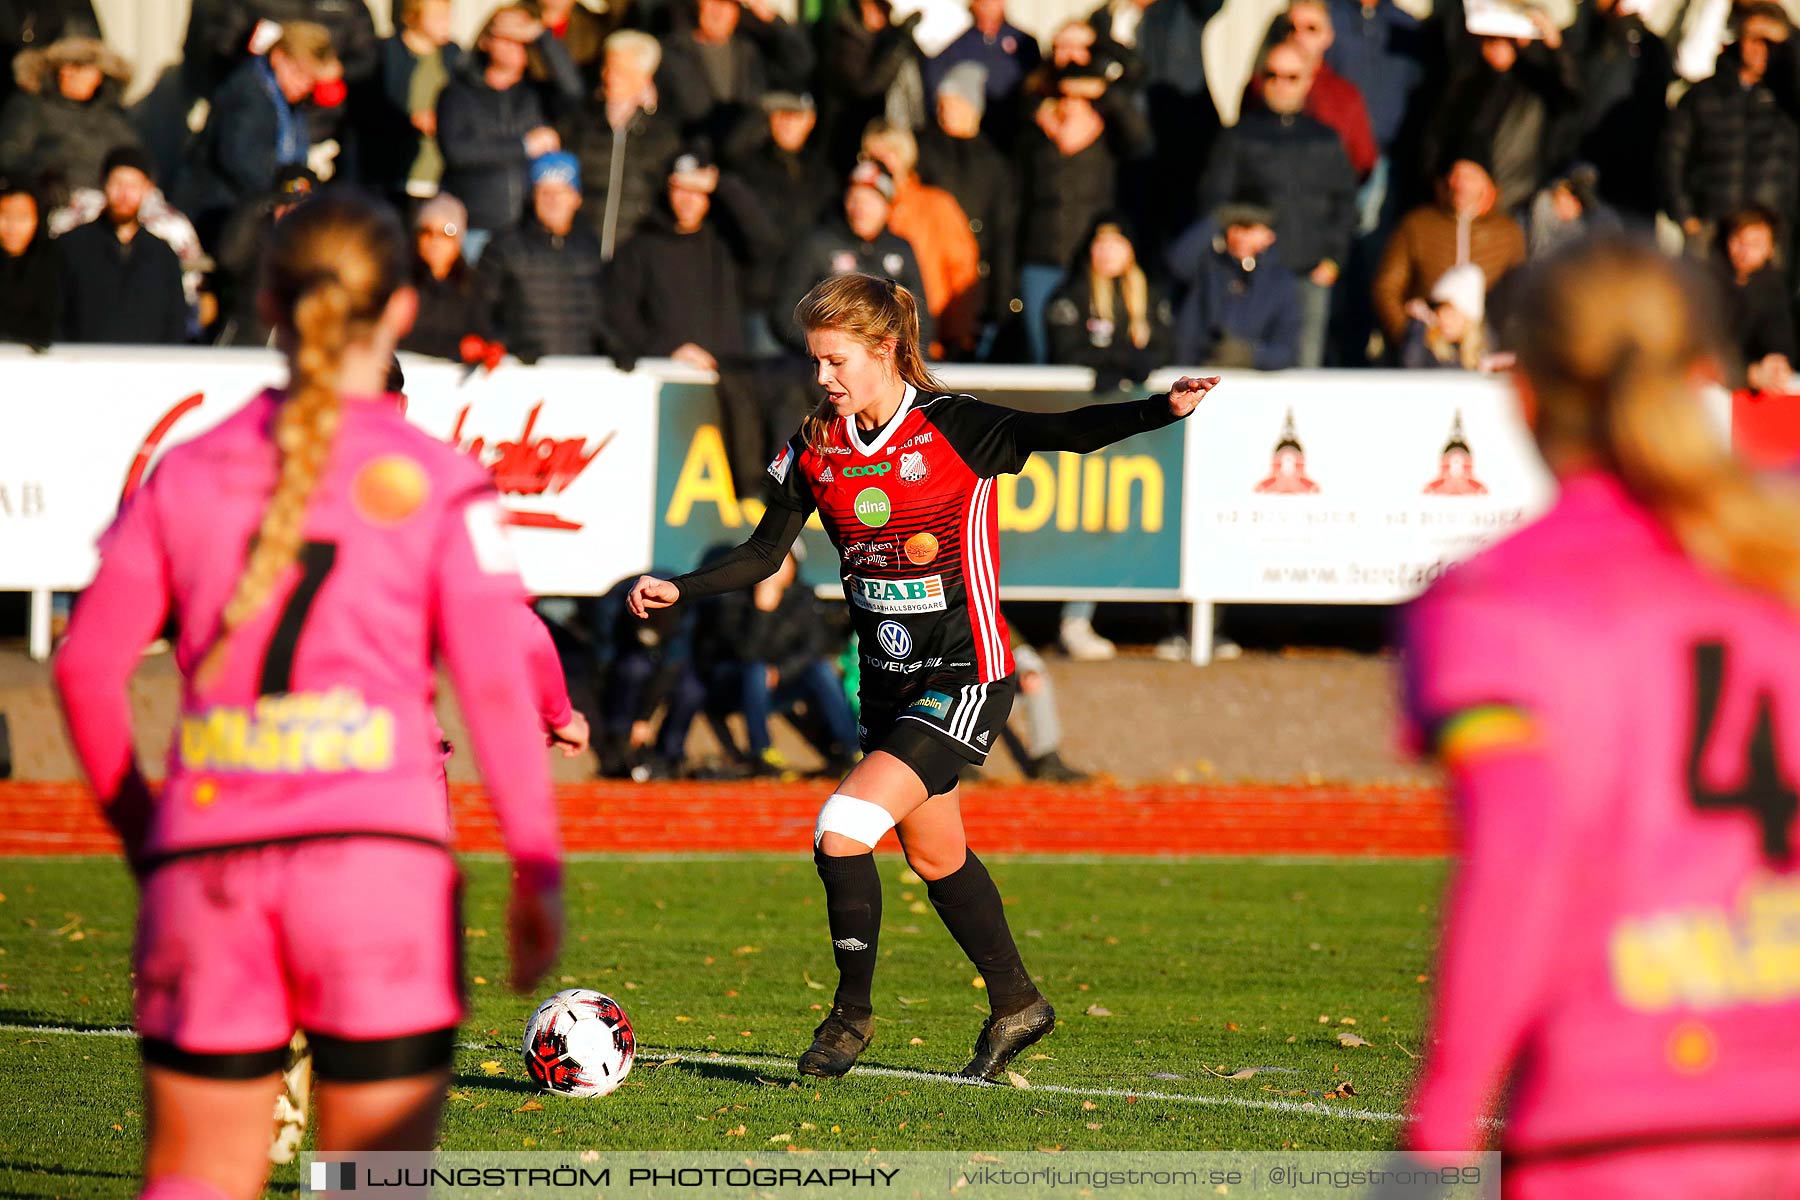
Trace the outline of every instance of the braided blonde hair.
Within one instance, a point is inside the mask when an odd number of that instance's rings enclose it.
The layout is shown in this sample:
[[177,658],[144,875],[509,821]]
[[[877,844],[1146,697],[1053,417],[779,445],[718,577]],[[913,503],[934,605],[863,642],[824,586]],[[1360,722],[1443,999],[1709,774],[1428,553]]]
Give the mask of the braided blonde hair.
[[1687,268],[1632,240],[1616,237],[1585,240],[1535,266],[1508,307],[1505,342],[1515,352],[1536,400],[1535,436],[1548,461],[1592,461],[1617,475],[1636,498],[1651,510],[1692,560],[1726,578],[1800,609],[1800,496],[1751,472],[1710,425],[1697,394],[1696,371],[1718,357],[1725,343],[1717,324],[1718,307]]
[[275,224],[263,261],[263,286],[278,313],[277,331],[290,356],[291,382],[274,424],[274,440],[280,456],[279,473],[243,569],[222,614],[220,628],[199,670],[202,680],[214,675],[222,665],[230,634],[264,608],[282,575],[296,560],[302,544],[308,504],[329,455],[341,418],[340,374],[345,347],[368,335],[405,275],[405,236],[389,210],[355,194],[331,194],[311,199]]

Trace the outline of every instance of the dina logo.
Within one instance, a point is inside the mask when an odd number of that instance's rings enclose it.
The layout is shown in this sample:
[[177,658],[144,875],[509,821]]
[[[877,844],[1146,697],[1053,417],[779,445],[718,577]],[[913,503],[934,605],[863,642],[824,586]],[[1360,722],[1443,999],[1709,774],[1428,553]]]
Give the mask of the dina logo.
[[[857,494],[854,503],[854,511],[857,518],[863,525],[874,528],[884,527],[889,521],[891,516],[890,502],[886,493],[877,487],[867,487]],[[851,472],[847,469],[843,474],[847,475]]]
[[1254,489],[1258,494],[1311,494],[1320,492],[1319,486],[1307,476],[1304,449],[1298,438],[1293,412],[1291,407],[1287,412],[1280,437],[1274,449],[1269,475],[1257,484]]
[[1423,492],[1427,495],[1455,496],[1486,495],[1489,490],[1474,474],[1472,450],[1465,437],[1461,413],[1457,409],[1449,436],[1441,454],[1437,477],[1425,485]]

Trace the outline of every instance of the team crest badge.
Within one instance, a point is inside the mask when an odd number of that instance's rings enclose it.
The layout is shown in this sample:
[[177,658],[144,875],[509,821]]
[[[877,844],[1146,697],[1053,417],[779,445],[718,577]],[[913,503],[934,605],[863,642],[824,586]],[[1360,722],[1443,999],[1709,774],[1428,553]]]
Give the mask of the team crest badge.
[[925,478],[929,472],[923,454],[920,450],[901,454],[899,473],[901,480],[908,482],[916,482]]

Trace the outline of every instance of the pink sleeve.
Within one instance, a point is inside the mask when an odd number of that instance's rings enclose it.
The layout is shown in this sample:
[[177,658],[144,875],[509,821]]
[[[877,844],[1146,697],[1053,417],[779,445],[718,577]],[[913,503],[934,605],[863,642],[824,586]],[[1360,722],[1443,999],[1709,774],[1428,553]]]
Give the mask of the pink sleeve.
[[154,479],[126,504],[100,542],[101,563],[96,578],[80,597],[67,636],[54,658],[53,675],[67,721],[74,750],[109,822],[122,839],[128,859],[135,858],[141,846],[152,800],[136,763],[128,685],[145,648],[164,623],[169,605],[169,582],[166,559],[158,525]]
[[537,712],[546,728],[553,730],[566,725],[573,719],[573,709],[568,694],[560,659],[549,628],[527,604],[521,630],[528,643],[528,664],[532,677]]
[[509,853],[522,879],[533,886],[551,886],[560,880],[561,854],[556,810],[538,720],[538,695],[520,618],[526,599],[502,525],[498,502],[491,486],[483,486],[452,502],[446,510],[435,561],[435,639],[456,690],[477,759]]
[[1550,710],[1546,654],[1534,653],[1523,620],[1500,606],[1452,595],[1430,598],[1409,613],[1406,631],[1407,708],[1431,747],[1444,723],[1461,712],[1494,707],[1521,712],[1538,731],[1537,740],[1499,740],[1445,765],[1459,832],[1459,856],[1445,898],[1431,1025],[1404,1145],[1435,1165],[1446,1165],[1490,1142],[1486,1119],[1493,1115],[1500,1088],[1556,982],[1559,933],[1567,921],[1566,887],[1576,869],[1572,822],[1547,738],[1556,718]]

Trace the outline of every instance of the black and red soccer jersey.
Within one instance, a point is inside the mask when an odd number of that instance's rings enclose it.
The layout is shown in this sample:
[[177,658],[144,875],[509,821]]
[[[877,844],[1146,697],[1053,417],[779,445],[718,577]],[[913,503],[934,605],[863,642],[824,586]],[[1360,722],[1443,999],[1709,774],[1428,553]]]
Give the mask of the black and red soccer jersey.
[[927,681],[963,680],[980,684],[1002,679],[1014,669],[1005,624],[999,610],[999,540],[993,481],[1000,474],[1018,472],[1034,450],[1086,452],[1175,421],[1166,396],[1055,413],[1033,413],[993,406],[966,395],[920,392],[909,386],[901,405],[881,428],[863,431],[852,418],[833,418],[815,445],[797,433],[768,467],[774,483],[769,510],[751,540],[709,568],[675,579],[684,600],[747,585],[773,571],[815,508],[841,557],[841,577],[861,647],[865,692],[910,692]]

